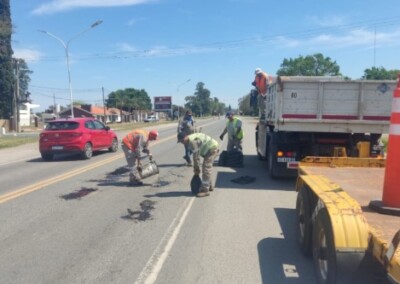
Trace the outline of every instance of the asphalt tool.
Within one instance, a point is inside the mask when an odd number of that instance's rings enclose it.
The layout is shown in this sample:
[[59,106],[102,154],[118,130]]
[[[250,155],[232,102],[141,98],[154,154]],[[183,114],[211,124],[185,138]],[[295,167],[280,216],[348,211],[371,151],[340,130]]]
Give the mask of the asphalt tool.
[[138,167],[138,171],[141,178],[141,179],[145,179],[146,178],[154,175],[159,174],[159,168],[157,164],[153,159],[149,157],[149,159],[148,163],[144,164],[140,167]]

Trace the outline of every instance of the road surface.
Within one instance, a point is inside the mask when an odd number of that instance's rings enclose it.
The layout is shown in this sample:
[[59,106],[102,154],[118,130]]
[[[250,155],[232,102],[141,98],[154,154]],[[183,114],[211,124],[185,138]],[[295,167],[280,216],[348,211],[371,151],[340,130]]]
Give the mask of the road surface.
[[[215,160],[214,173],[215,191],[207,198],[195,198],[188,187],[194,170],[184,165],[184,145],[176,143],[176,124],[159,125],[160,139],[150,146],[153,156],[160,168],[160,174],[144,180],[145,186],[130,188],[122,150],[112,153],[105,152],[95,155],[91,160],[80,160],[78,156],[61,156],[50,162],[42,162],[36,143],[0,151],[0,283],[205,283],[315,283],[312,261],[302,255],[297,245],[295,231],[296,226],[294,180],[271,180],[267,175],[265,162],[258,160],[255,150],[254,131],[256,120],[244,117],[244,168],[219,167]],[[225,125],[225,119],[201,119],[196,124],[205,133],[217,140]],[[246,176],[256,178],[254,182],[243,184],[233,183],[233,179]],[[223,151],[226,146],[226,140],[219,145]],[[118,133],[120,139],[126,133]]]

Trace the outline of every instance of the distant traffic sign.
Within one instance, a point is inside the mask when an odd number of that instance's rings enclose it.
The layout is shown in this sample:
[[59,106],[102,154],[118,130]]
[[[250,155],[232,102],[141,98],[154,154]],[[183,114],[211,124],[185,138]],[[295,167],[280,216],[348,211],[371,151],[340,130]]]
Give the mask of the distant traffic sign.
[[170,111],[172,108],[172,97],[170,96],[164,96],[162,97],[154,97],[154,111]]

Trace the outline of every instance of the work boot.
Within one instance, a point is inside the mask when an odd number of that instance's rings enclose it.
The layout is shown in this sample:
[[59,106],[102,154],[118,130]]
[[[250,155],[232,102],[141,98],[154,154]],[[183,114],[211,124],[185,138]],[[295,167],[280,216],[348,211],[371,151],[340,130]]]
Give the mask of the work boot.
[[142,182],[136,178],[134,174],[131,173],[129,176],[129,181],[130,185],[134,186],[138,186],[143,185],[143,182]]
[[207,191],[202,191],[196,194],[198,195],[195,196],[200,197],[205,197],[210,195],[211,194]]
[[209,189],[210,193],[212,191],[214,191],[214,189],[212,185],[210,185]]

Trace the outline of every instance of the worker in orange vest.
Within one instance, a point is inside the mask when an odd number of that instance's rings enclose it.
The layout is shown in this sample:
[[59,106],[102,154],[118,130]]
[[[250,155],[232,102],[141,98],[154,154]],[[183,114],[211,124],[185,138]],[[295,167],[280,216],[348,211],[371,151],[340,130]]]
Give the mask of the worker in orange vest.
[[253,86],[255,86],[258,92],[258,101],[257,103],[259,108],[261,112],[262,115],[265,110],[265,100],[268,88],[269,81],[269,77],[267,73],[263,72],[261,68],[256,68],[255,71],[255,78],[253,82],[252,83]]
[[139,130],[134,130],[129,133],[123,138],[121,148],[123,149],[130,173],[129,180],[130,184],[136,186],[143,185],[143,182],[140,181],[141,179],[137,168],[141,166],[142,153],[147,154],[150,158],[152,157],[148,148],[149,142],[157,139],[159,135],[157,130],[152,130],[149,132],[144,130],[138,129]]

